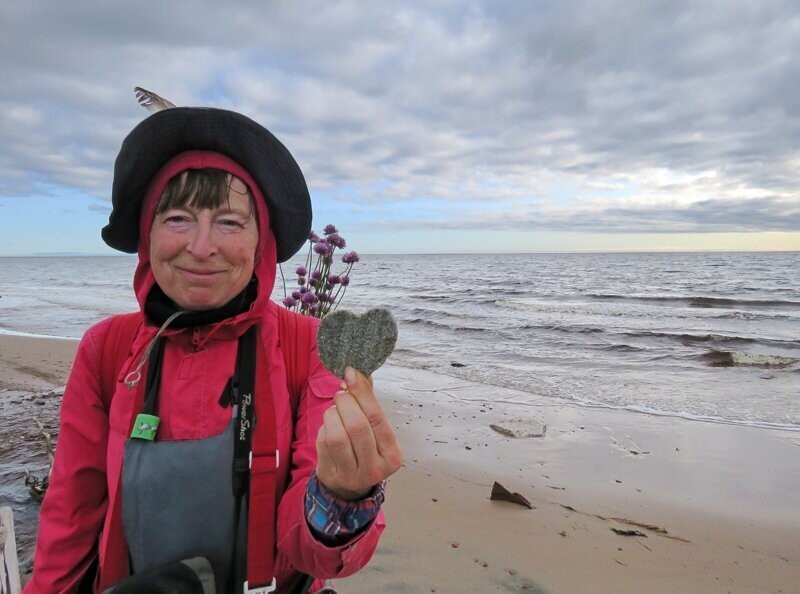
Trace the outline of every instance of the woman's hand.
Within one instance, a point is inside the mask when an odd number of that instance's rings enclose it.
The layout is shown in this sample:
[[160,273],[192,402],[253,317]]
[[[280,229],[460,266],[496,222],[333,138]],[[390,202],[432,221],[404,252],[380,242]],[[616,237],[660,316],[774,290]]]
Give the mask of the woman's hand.
[[373,392],[372,379],[349,367],[345,371],[345,381],[347,388],[334,395],[334,405],[324,413],[323,424],[318,433],[316,444],[318,459],[316,472],[318,480],[341,499],[354,501],[366,497],[375,486],[398,470],[402,465],[402,454],[394,431]]

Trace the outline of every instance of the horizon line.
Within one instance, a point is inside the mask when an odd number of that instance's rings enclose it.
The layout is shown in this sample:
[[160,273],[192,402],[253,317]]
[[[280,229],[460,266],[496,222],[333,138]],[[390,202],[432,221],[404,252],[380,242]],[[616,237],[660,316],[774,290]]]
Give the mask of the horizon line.
[[[546,250],[512,251],[455,252],[358,252],[362,256],[425,256],[434,255],[449,256],[504,255],[545,254],[664,254],[674,253],[679,254],[723,253],[800,253],[800,250],[764,249],[637,249],[618,250],[609,249],[605,250]],[[137,257],[137,254],[119,253],[65,252],[38,252],[25,254],[0,254],[0,258],[79,257]],[[300,250],[290,258],[290,259],[299,254]]]

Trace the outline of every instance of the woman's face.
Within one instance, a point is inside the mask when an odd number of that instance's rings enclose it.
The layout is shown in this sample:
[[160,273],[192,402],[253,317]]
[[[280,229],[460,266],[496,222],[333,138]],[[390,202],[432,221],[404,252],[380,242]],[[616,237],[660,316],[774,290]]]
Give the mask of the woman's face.
[[198,209],[189,205],[168,209],[156,215],[150,234],[150,261],[155,280],[167,296],[181,308],[197,311],[212,309],[225,304],[244,289],[252,277],[259,236],[253,203],[245,184],[237,178],[233,178],[226,203],[215,209]]

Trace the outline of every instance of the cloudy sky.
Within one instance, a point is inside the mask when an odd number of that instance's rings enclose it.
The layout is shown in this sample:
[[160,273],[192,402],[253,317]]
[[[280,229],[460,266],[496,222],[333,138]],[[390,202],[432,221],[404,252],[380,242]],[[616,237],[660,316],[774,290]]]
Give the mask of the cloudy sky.
[[181,105],[211,105],[240,111],[264,124],[286,144],[303,168],[315,203],[315,229],[335,222],[354,249],[366,252],[433,252],[715,249],[800,249],[800,5],[793,1],[468,1],[464,0],[232,2],[213,0],[156,2],[27,0],[4,4],[0,30],[0,255],[60,252],[111,253],[98,236],[108,217],[112,164],[124,135],[148,114],[134,101],[133,86],[149,88]]

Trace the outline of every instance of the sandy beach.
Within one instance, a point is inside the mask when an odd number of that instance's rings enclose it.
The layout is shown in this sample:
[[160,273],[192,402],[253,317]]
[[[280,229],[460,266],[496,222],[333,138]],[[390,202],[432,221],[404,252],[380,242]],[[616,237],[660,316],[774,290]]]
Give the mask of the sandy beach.
[[[357,575],[334,583],[339,592],[588,592],[629,593],[800,592],[800,433],[696,421],[615,410],[578,407],[545,399],[523,406],[519,392],[389,365],[375,373],[376,388],[404,444],[406,466],[390,481],[385,509],[389,525],[370,565]],[[45,459],[33,420],[37,416],[50,429],[57,423],[58,390],[65,382],[76,341],[0,335],[0,413],[3,419],[0,448],[3,458],[3,493],[11,493],[23,561],[27,566],[32,550],[36,506],[25,500],[22,468],[40,469]],[[511,438],[490,428],[519,419],[527,425],[546,424],[544,437]],[[495,480],[528,499],[533,509],[488,499]]]

